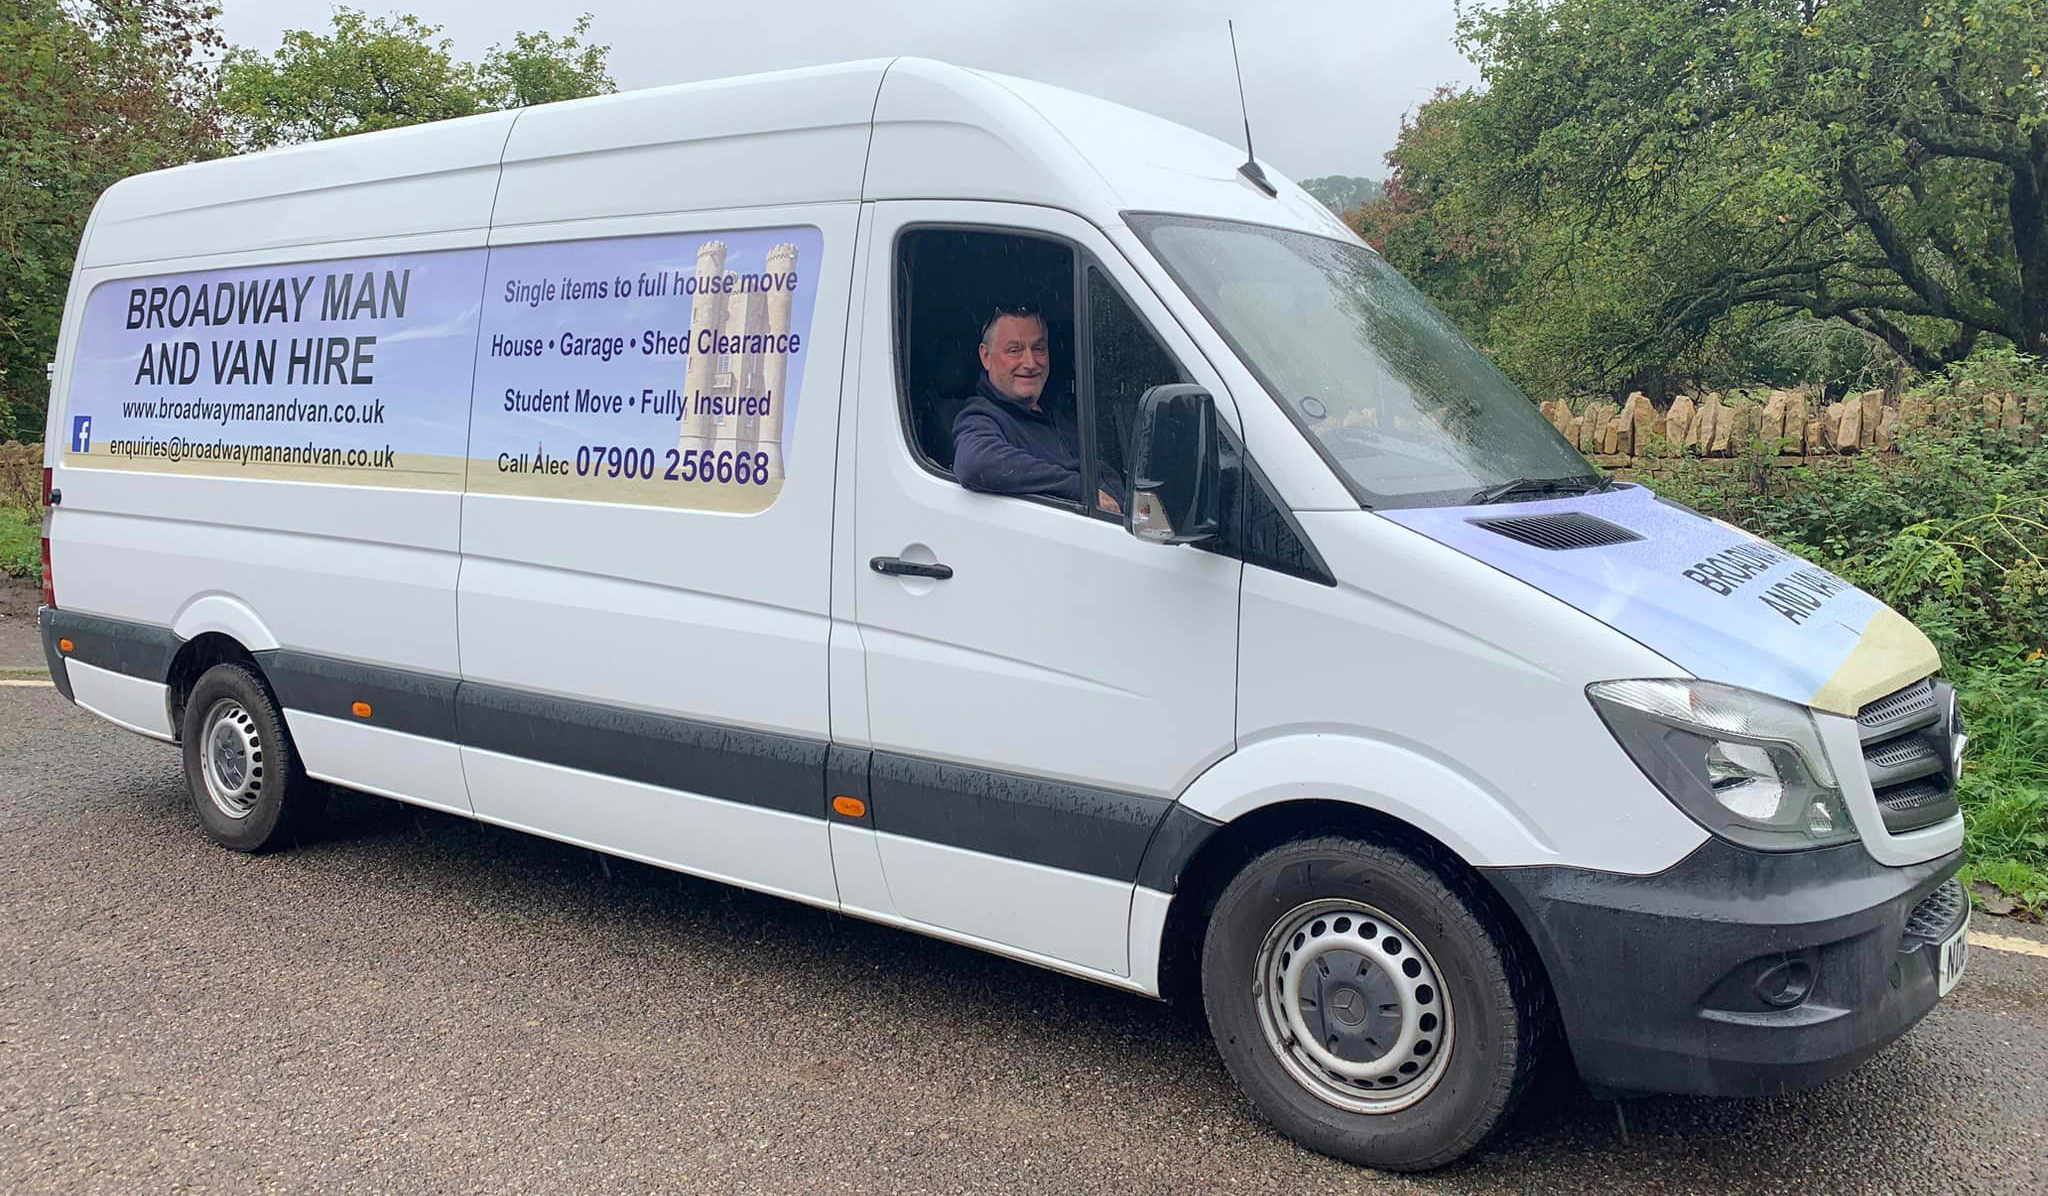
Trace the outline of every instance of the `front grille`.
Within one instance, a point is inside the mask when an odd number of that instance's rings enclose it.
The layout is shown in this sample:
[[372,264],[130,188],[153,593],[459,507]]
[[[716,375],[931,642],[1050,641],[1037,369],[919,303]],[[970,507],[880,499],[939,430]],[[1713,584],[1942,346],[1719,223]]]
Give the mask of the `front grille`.
[[1932,678],[1925,678],[1868,704],[1857,713],[1859,728],[1867,742],[1873,735],[1888,735],[1898,730],[1935,721],[1939,713],[1934,700],[1934,683]]
[[1904,813],[1917,810],[1932,804],[1947,800],[1950,792],[1949,786],[1943,781],[1923,779],[1886,789],[1878,797],[1881,808],[1888,812]]
[[1865,759],[1871,766],[1889,769],[1907,767],[1929,760],[1939,761],[1933,749],[1924,739],[1913,737],[1902,737],[1865,752]]
[[1956,928],[1965,916],[1968,900],[1960,880],[1952,877],[1918,903],[1910,913],[1905,928],[1902,949],[1913,950],[1925,943],[1944,941]]
[[1945,720],[1951,701],[1948,687],[1928,677],[1865,705],[1857,716],[1865,766],[1887,831],[1901,833],[1934,825],[1954,816],[1957,808],[1948,762],[1952,731]]
[[1555,551],[1606,546],[1643,540],[1641,535],[1606,520],[1581,512],[1566,512],[1548,515],[1477,518],[1468,521],[1478,527],[1532,546]]

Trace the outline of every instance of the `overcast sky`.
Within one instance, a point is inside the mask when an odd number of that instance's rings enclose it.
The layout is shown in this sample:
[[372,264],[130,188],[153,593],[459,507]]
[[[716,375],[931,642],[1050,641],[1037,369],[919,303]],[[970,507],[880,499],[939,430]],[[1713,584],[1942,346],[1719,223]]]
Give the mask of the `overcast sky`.
[[[404,10],[443,27],[459,56],[474,60],[518,30],[566,31],[576,12],[594,13],[593,38],[611,44],[610,71],[623,89],[861,58],[913,54],[1040,79],[1151,111],[1235,143],[1242,139],[1224,21],[1235,17],[1258,156],[1295,178],[1341,173],[1380,178],[1402,114],[1418,106],[1439,84],[1473,82],[1477,72],[1453,47],[1451,0],[1266,0],[1040,0],[999,4],[928,0],[513,0],[359,0],[351,5],[373,14]],[[287,28],[326,28],[332,0],[223,0],[223,29],[231,43],[271,51]]]

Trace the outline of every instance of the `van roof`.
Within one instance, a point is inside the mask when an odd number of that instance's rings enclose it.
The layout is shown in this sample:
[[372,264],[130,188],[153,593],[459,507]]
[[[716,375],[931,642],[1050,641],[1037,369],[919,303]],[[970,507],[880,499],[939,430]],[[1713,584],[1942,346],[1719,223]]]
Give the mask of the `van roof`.
[[1243,149],[1157,116],[1088,95],[1038,82],[906,57],[892,63],[878,101],[864,199],[949,197],[1018,200],[1067,209],[1106,226],[1124,210],[1173,211],[1296,227],[1350,238],[1352,234],[1325,206],[1269,166],[1264,171],[1280,193],[1270,199],[1237,172],[1245,157]]
[[1229,144],[1153,115],[1050,85],[916,58],[872,60],[660,87],[364,134],[199,163],[124,179],[101,196],[81,250],[80,266],[92,267],[290,246],[404,239],[406,249],[432,249],[466,229],[696,210],[910,198],[1009,201],[1063,208],[1107,227],[1127,210],[1168,211],[1254,221],[1351,238],[1349,230],[1300,188],[1267,166],[1280,195],[1269,199],[1236,173],[1243,152]]

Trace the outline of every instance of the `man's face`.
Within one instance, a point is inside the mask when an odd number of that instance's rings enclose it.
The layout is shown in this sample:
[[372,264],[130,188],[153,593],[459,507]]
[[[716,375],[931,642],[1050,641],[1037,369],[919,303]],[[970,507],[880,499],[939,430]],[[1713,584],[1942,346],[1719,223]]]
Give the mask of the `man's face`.
[[1045,387],[1049,366],[1049,353],[1046,325],[1040,316],[1002,314],[992,325],[980,347],[980,360],[994,387],[1006,397],[1035,407]]

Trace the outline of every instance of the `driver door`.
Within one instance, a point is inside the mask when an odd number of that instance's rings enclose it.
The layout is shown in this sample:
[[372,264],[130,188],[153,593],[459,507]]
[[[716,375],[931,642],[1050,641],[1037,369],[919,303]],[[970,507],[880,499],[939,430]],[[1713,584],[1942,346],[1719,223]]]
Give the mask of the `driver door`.
[[[904,233],[933,225],[1065,249],[1072,268],[1068,342],[1085,453],[1117,473],[1136,398],[1149,386],[1187,380],[1208,387],[1226,424],[1237,420],[1218,379],[1113,246],[1090,225],[1066,213],[1010,205],[906,202],[874,205],[857,382],[858,422],[851,554],[842,553],[841,584],[851,584],[864,669],[873,837],[892,910],[877,912],[979,942],[1113,976],[1128,975],[1127,923],[1138,864],[1158,820],[1192,778],[1233,749],[1240,561],[1195,547],[1139,542],[1116,516],[1057,500],[968,492],[921,448],[908,395],[917,391],[901,323],[926,288],[957,296],[959,280],[898,268]],[[870,565],[890,558],[947,566],[949,577],[888,575]]]

